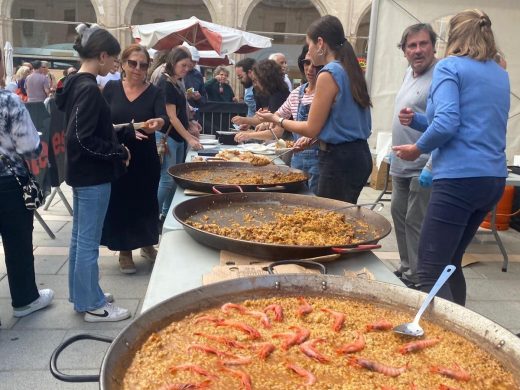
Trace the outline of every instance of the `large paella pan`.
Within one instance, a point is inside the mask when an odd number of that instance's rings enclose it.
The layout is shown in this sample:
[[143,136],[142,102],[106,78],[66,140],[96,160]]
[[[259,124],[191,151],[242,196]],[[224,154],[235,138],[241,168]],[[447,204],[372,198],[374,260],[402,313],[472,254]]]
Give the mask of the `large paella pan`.
[[[360,207],[336,200],[312,196],[282,193],[230,193],[219,195],[212,195],[191,199],[177,205],[173,211],[176,218],[193,238],[203,244],[214,248],[257,257],[275,260],[305,258],[335,253],[348,252],[373,248],[373,245],[390,233],[391,227],[389,221],[379,214],[366,208]],[[301,239],[307,232],[309,236],[316,236],[320,233],[327,236],[329,232],[335,232],[336,235],[345,233],[345,241],[332,242],[302,243],[293,242],[284,244],[270,239],[281,236],[293,236]],[[298,222],[290,219],[303,213],[300,219],[311,218],[324,221],[316,227],[310,226],[308,232],[297,231],[293,229]],[[273,232],[262,230],[264,225],[280,219],[287,219],[288,226],[275,225]],[[234,229],[238,226],[247,232],[239,238],[225,234],[227,228]],[[342,224],[349,228],[344,231],[337,228]],[[326,213],[330,210],[338,210],[333,215]],[[312,211],[311,217],[305,214],[308,210]],[[212,229],[215,224],[223,229]],[[260,225],[260,230],[254,230]],[[340,215],[344,221],[339,220]]]
[[[179,381],[202,381],[205,377],[195,372],[185,373],[182,367],[190,366],[197,355],[207,356],[201,361],[214,377],[205,380],[208,388],[248,388],[234,375],[238,372],[253,373],[256,367],[265,364],[272,370],[271,382],[283,387],[264,387],[262,378],[253,380],[252,387],[259,389],[278,388],[283,389],[296,388],[312,378],[302,378],[286,364],[299,357],[308,370],[321,364],[321,371],[313,370],[317,377],[312,388],[357,389],[409,389],[415,379],[421,384],[420,388],[517,389],[520,382],[520,339],[491,321],[458,305],[437,298],[426,314],[427,337],[440,334],[437,346],[409,354],[403,353],[409,340],[388,331],[373,331],[366,326],[365,337],[368,345],[365,350],[349,354],[326,349],[330,345],[342,346],[341,340],[349,340],[355,332],[355,314],[364,315],[365,311],[359,311],[346,320],[342,329],[321,333],[310,333],[308,342],[285,349],[282,343],[273,338],[277,348],[265,361],[259,358],[245,366],[228,366],[224,363],[217,364],[221,358],[225,363],[229,356],[218,356],[200,351],[202,342],[190,345],[188,349],[163,346],[159,356],[149,356],[175,365],[165,370],[153,364],[146,376],[148,383],[142,382],[138,388],[178,388]],[[201,287],[179,295],[157,305],[139,317],[123,330],[111,344],[103,360],[100,376],[81,377],[67,376],[57,371],[57,357],[64,346],[70,344],[70,339],[57,349],[51,360],[51,370],[56,377],[70,381],[100,381],[100,388],[106,390],[129,388],[128,375],[143,374],[148,358],[142,354],[143,347],[158,340],[171,325],[176,333],[176,324],[186,320],[195,323],[202,323],[201,314],[206,314],[208,309],[219,312],[225,310],[219,308],[228,302],[243,303],[251,308],[261,299],[284,302],[284,315],[300,323],[299,328],[311,328],[315,326],[328,329],[332,321],[329,315],[318,310],[319,303],[328,300],[348,301],[355,308],[362,309],[372,305],[395,319],[409,318],[426,294],[404,288],[379,282],[334,276],[301,274],[297,275],[274,275],[262,277],[242,278]],[[366,361],[399,359],[402,363],[397,376],[392,372],[381,372],[378,366],[365,366]],[[452,364],[455,359],[459,365],[457,370],[467,371],[467,377],[456,379],[439,373],[440,368],[432,364]],[[312,303],[316,312],[297,317],[291,316],[290,302],[303,302]],[[311,363],[315,360],[301,350],[305,343],[308,348],[312,340],[319,352],[328,354],[329,361]],[[341,369],[350,374],[338,379],[337,386],[323,387],[328,375],[336,375]],[[384,350],[389,343],[403,346],[397,350],[390,349],[382,355],[371,355],[375,345]],[[221,334],[236,337],[237,344],[241,333],[232,328],[222,327]],[[472,361],[469,355],[460,354],[468,349],[488,358]],[[479,377],[479,370],[488,370],[492,367],[498,371]],[[265,329],[257,325],[262,335],[253,343],[270,341],[263,338]],[[253,354],[255,350],[243,350],[242,355]],[[325,335],[329,337],[318,343],[317,339]],[[443,356],[449,356],[451,360],[442,362]],[[355,378],[360,376],[365,379],[356,383]],[[282,325],[285,319],[281,323],[273,322],[273,327]],[[249,344],[249,337],[245,337],[241,341]],[[455,336],[462,337],[457,343],[453,341]],[[361,324],[374,320],[367,317]],[[232,305],[226,305],[231,311],[236,311]],[[205,323],[213,326],[206,316]],[[222,387],[224,383],[229,383],[228,387]],[[156,378],[165,375],[161,381]],[[450,387],[440,387],[440,383]]]
[[206,162],[191,162],[182,164],[178,164],[169,168],[168,173],[173,177],[177,184],[183,188],[200,191],[211,192],[213,187],[217,185],[238,185],[245,191],[280,191],[295,192],[301,190],[304,184],[308,179],[308,175],[302,171],[281,165],[255,166],[238,162],[221,162],[210,161]]

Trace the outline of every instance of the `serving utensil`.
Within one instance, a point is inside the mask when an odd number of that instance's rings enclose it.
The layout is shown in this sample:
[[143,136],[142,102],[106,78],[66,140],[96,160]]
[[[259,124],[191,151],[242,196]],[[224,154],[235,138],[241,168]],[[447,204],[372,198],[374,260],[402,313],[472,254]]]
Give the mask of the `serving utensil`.
[[284,148],[287,147],[285,140],[279,138],[275,133],[271,127],[270,125],[268,128],[268,129],[271,133],[276,141],[276,146],[277,144],[280,148]]
[[441,274],[430,292],[424,301],[416,315],[412,323],[406,323],[399,325],[394,328],[394,332],[405,335],[415,337],[419,337],[424,335],[424,331],[420,325],[419,326],[419,321],[424,312],[437,293],[453,273],[455,271],[456,267],[452,265],[447,265]]
[[271,159],[270,160],[271,163],[275,160],[286,154],[288,154],[288,153],[293,151],[294,148],[287,148],[289,149],[277,155]]

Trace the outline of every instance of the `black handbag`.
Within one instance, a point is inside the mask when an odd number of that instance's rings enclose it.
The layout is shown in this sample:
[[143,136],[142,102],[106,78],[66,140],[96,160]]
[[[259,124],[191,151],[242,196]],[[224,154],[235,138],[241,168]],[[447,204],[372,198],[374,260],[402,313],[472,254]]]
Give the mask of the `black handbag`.
[[20,179],[11,165],[9,159],[0,154],[0,157],[11,171],[16,180],[20,186],[22,190],[22,194],[25,205],[28,210],[35,210],[39,208],[45,201],[45,197],[41,188],[35,177],[29,169],[26,164],[24,159],[24,164],[27,170],[28,175],[28,179],[26,184],[22,184]]

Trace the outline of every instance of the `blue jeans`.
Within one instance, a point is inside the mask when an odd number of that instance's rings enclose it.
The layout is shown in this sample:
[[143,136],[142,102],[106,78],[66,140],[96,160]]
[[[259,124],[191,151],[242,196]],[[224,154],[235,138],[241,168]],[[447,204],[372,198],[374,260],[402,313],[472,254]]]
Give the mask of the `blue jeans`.
[[313,194],[317,193],[319,177],[319,162],[318,157],[319,149],[308,149],[301,152],[295,153],[292,156],[291,163],[291,167],[301,170],[305,172],[309,175],[308,186],[310,190]]
[[502,195],[505,184],[505,178],[483,177],[475,178],[447,179],[434,180],[430,200],[420,236],[418,256],[418,275],[422,291],[429,292],[446,266],[451,264],[457,267],[447,283],[440,289],[438,296],[465,306],[466,294],[466,284],[461,264],[464,253],[486,215],[499,200]]
[[[162,215],[166,216],[170,207],[176,189],[176,185],[172,177],[168,173],[168,167],[184,162],[184,155],[185,151],[184,146],[184,142],[177,142],[169,136],[167,140],[168,151],[165,155],[161,166],[160,179],[158,190],[158,196],[159,210]],[[155,132],[156,142],[158,142],[162,138],[163,134],[159,132]]]
[[99,268],[98,263],[100,243],[103,225],[110,198],[111,183],[82,187],[73,187],[73,221],[72,234],[69,255],[69,287],[70,301],[74,303],[74,309],[79,312],[83,312],[97,309],[105,305],[105,298],[99,283]]

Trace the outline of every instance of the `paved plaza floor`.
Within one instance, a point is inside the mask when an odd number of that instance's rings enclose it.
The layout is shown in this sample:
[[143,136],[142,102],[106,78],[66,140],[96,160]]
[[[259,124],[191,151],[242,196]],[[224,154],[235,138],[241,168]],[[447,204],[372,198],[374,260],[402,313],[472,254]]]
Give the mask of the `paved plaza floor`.
[[[72,335],[80,333],[92,333],[113,337],[132,320],[113,323],[86,323],[80,314],[75,313],[67,298],[68,246],[71,232],[72,218],[57,196],[47,211],[40,210],[44,219],[57,237],[52,240],[35,220],[34,233],[34,246],[36,278],[39,288],[52,288],[55,292],[55,299],[50,307],[20,319],[13,318],[3,253],[3,249],[0,245],[0,371],[0,389],[18,390],[27,389],[99,389],[98,383],[75,384],[59,382],[53,378],[48,369],[50,355],[59,343]],[[509,271],[501,273],[502,257],[490,234],[479,233],[467,251],[476,262],[465,267],[468,296],[467,307],[493,320],[515,333],[520,333],[520,233],[512,230],[499,233],[510,256]],[[132,276],[120,273],[117,260],[117,254],[101,247],[100,267],[101,271],[101,286],[105,291],[113,293],[117,304],[131,310],[134,318],[140,311],[152,269],[152,264],[139,256],[138,251],[133,252],[138,272]],[[59,362],[59,367],[69,374],[97,374],[108,344],[87,342],[81,342],[66,350]],[[399,261],[395,237],[392,233],[381,242],[382,248],[376,253],[390,269],[395,270]],[[378,191],[366,187],[358,203],[363,203],[377,199]],[[71,200],[71,190],[63,184],[62,189],[67,198]],[[382,212],[391,221],[388,202]]]

